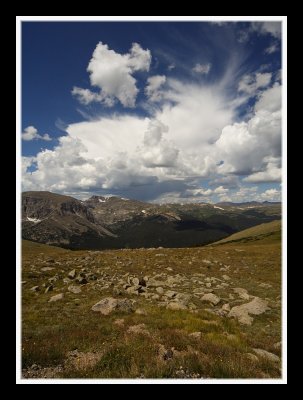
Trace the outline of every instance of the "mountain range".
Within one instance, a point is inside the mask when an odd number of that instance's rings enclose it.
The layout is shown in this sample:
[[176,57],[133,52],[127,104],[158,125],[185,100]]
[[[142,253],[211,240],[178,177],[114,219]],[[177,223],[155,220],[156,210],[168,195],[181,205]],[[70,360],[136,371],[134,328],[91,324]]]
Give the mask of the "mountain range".
[[84,201],[79,200],[72,197],[44,191],[36,192],[22,192],[22,238],[37,242],[73,249],[104,249],[154,247],[188,247],[204,245],[217,241],[237,232],[259,224],[276,220],[281,218],[281,204],[265,202],[235,203],[226,203],[210,204],[206,203],[190,204],[166,204],[162,205],[116,197],[93,196]]

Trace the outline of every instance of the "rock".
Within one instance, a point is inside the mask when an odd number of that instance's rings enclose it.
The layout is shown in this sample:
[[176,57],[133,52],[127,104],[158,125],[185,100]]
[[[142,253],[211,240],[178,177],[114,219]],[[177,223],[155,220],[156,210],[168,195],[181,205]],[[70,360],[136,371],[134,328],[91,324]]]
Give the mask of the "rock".
[[75,269],[71,270],[68,274],[68,278],[73,279],[76,277],[76,270]]
[[212,286],[213,285],[209,282],[207,282],[205,286],[208,288],[211,288]]
[[62,300],[64,298],[64,294],[63,293],[59,293],[61,294],[58,294],[54,296],[52,296],[49,300],[49,302],[55,302],[59,300]]
[[229,303],[225,303],[222,307],[221,310],[224,312],[230,312],[231,309]]
[[99,312],[104,315],[107,315],[116,310],[126,312],[132,312],[133,310],[133,301],[132,301],[128,299],[117,299],[110,297],[108,297],[103,299],[94,305],[91,309],[92,310],[96,312]]
[[124,324],[125,320],[123,319],[117,319],[112,323],[114,324],[121,327],[125,325]]
[[176,310],[174,311],[181,310],[185,310],[188,308],[185,305],[179,302],[170,302],[167,306],[166,308],[170,310]]
[[77,282],[78,283],[82,285],[87,284],[88,282],[86,278],[84,277],[78,276],[76,280]]
[[250,360],[254,362],[258,362],[259,360],[257,356],[255,354],[251,353],[246,353],[245,356]]
[[142,309],[140,309],[140,308],[136,310],[135,313],[136,314],[146,316],[147,314],[146,310]]
[[50,271],[54,269],[54,267],[44,267],[40,269],[42,270],[41,271],[45,272]]
[[174,354],[172,349],[166,349],[162,343],[159,347],[158,354],[160,359],[166,361],[172,359]]
[[173,291],[169,290],[165,292],[165,296],[169,298],[170,299],[174,299],[172,298],[176,297],[177,293]]
[[212,293],[207,293],[209,294],[205,294],[201,299],[203,301],[208,302],[214,305],[216,305],[220,302],[220,298]]
[[77,286],[72,285],[68,286],[68,291],[70,291],[72,293],[77,294],[81,292],[82,291],[80,287],[78,286]]
[[113,290],[113,295],[119,296],[122,295],[122,291],[118,288],[116,286]]
[[53,285],[50,285],[46,287],[45,292],[46,293],[51,292],[49,291],[53,291]]
[[157,294],[155,294],[151,296],[151,299],[154,300],[159,300],[160,296]]
[[190,334],[189,333],[189,337],[191,337],[195,339],[200,339],[202,335],[202,333],[200,332],[194,332]]
[[34,286],[29,290],[35,292],[40,291],[40,290],[39,286]]
[[156,287],[163,286],[164,284],[164,282],[158,281],[153,278],[151,278],[146,282],[146,286],[149,287]]
[[259,356],[275,363],[279,363],[280,362],[280,358],[276,355],[265,350],[261,349],[253,349],[254,352]]
[[135,325],[128,328],[127,333],[136,334],[140,334],[149,335],[151,334],[147,331],[146,326],[143,322],[142,324]]
[[172,272],[173,270],[173,268],[169,267],[167,267],[166,270]]
[[206,264],[211,264],[212,262],[210,260],[204,259],[201,261]]
[[140,281],[139,280],[138,278],[132,278],[131,280],[133,285],[136,286],[138,286]]
[[276,343],[273,345],[274,348],[279,350],[279,348],[280,350],[282,346],[282,342],[281,341]]
[[268,289],[269,288],[273,287],[272,286],[271,284],[264,283],[260,283],[262,284],[259,284],[259,287]]
[[227,281],[231,280],[231,278],[227,275],[223,275],[222,278]]
[[251,325],[253,321],[253,318],[248,314],[254,315],[258,315],[262,314],[266,311],[269,310],[268,303],[268,302],[257,297],[255,297],[251,302],[243,304],[239,306],[236,306],[232,308],[228,315],[228,317],[232,318],[232,317],[237,319],[241,324],[247,325]]
[[250,297],[247,290],[243,288],[235,288],[233,289],[234,293],[238,294],[239,297],[244,300],[249,300],[250,298]]
[[164,289],[161,287],[157,287],[156,290],[157,293],[161,295],[164,293]]

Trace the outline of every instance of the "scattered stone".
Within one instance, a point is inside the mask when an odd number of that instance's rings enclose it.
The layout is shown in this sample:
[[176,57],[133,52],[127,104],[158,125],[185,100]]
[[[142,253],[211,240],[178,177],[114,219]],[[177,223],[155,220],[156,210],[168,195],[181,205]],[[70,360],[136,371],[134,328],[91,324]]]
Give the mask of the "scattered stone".
[[88,282],[86,278],[84,277],[78,276],[77,280],[76,278],[77,283],[78,283],[82,285],[87,284]]
[[262,283],[258,285],[260,286],[259,287],[267,289],[272,287],[272,285],[267,283]]
[[155,295],[152,295],[151,299],[154,300],[159,300],[160,296],[157,294],[153,294]]
[[62,300],[64,298],[64,294],[62,293],[55,295],[50,298],[49,301],[50,302],[55,302],[59,300]]
[[122,291],[118,288],[116,286],[113,290],[113,295],[119,296],[122,295]]
[[189,333],[189,337],[191,337],[195,339],[200,339],[202,335],[202,333],[200,332],[194,332],[190,334]]
[[50,285],[46,287],[45,292],[46,293],[51,292],[49,291],[53,291],[53,285]]
[[176,297],[177,293],[173,291],[169,290],[165,292],[165,296],[169,298],[170,299],[174,299],[172,298]]
[[220,298],[212,293],[207,293],[209,294],[205,294],[201,299],[203,301],[208,302],[214,305],[216,305],[220,302]]
[[166,270],[172,272],[173,270],[173,268],[169,267],[167,267]]
[[255,354],[251,353],[246,353],[245,355],[250,361],[254,362],[258,362],[259,360],[257,356]]
[[168,361],[169,360],[173,358],[174,354],[172,349],[166,349],[162,343],[159,347],[158,353],[160,360]]
[[260,298],[256,297],[251,301],[251,302],[240,305],[241,306],[236,306],[232,308],[228,315],[231,318],[236,318],[239,322],[241,324],[247,325],[251,325],[253,321],[253,319],[249,314],[255,315],[259,315],[262,314],[268,310],[269,310],[268,303],[268,302]]
[[146,310],[140,308],[136,310],[135,313],[136,314],[146,316],[147,314]]
[[128,328],[127,333],[138,334],[142,334],[147,335],[149,336],[150,334],[146,328],[146,326],[143,322],[142,324],[135,325]]
[[164,293],[164,289],[161,287],[157,287],[156,290],[157,293],[161,295]]
[[68,278],[73,279],[76,277],[76,270],[75,269],[71,270],[68,274]]
[[34,286],[29,290],[35,292],[40,291],[40,290],[39,286]]
[[250,297],[247,290],[243,288],[235,288],[233,289],[234,293],[238,294],[239,297],[244,300],[249,300],[250,298]]
[[116,310],[126,312],[132,312],[133,310],[133,301],[128,299],[117,299],[110,297],[108,297],[103,299],[94,305],[91,309],[96,312],[99,312],[104,315],[107,315]]
[[231,280],[231,278],[227,275],[223,275],[222,278],[227,281]]
[[226,312],[230,312],[231,309],[229,303],[225,303],[222,307],[221,309],[222,311],[228,313]]
[[212,262],[210,260],[204,259],[201,261],[206,264],[211,264]]
[[131,282],[134,286],[138,286],[140,281],[139,280],[138,278],[133,278],[132,277]]
[[76,294],[81,293],[82,290],[81,289],[79,286],[70,285],[69,287],[68,285],[68,291],[70,291],[72,293]]
[[70,369],[68,368],[72,368],[78,370],[85,370],[93,367],[97,364],[101,357],[101,354],[97,352],[80,352],[77,350],[76,350],[69,352],[67,355],[67,359],[65,362],[65,368]]
[[282,345],[282,342],[281,341],[276,343],[273,345],[274,348],[278,350],[281,349]]
[[50,271],[54,269],[54,267],[44,267],[40,269],[42,270],[41,271],[45,272]]
[[259,356],[273,362],[278,363],[280,362],[280,358],[276,355],[265,350],[261,349],[253,349],[254,352]]
[[123,319],[117,319],[112,323],[120,327],[124,326],[124,324],[125,320]]

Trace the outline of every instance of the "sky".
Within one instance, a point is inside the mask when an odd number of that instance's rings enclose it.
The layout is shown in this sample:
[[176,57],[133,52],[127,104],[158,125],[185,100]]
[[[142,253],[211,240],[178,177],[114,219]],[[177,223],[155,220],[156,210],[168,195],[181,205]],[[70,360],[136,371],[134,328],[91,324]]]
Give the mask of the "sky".
[[229,22],[32,22],[24,21],[21,28],[21,41],[22,187],[22,191],[45,190],[85,199],[93,195],[112,195],[160,203],[272,201],[280,201],[281,195],[281,23],[272,21]]

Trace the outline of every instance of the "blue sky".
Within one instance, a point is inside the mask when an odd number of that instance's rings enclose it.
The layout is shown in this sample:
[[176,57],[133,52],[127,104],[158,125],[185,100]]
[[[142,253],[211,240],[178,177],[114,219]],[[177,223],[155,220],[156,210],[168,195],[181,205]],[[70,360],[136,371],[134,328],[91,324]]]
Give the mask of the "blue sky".
[[280,200],[281,152],[281,22],[254,22],[214,23],[204,22],[22,22],[22,118],[23,190],[48,190],[84,198],[94,194],[110,194],[158,202],[275,201]]

